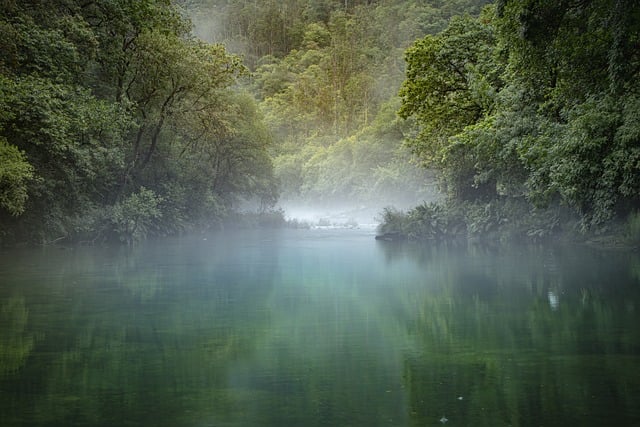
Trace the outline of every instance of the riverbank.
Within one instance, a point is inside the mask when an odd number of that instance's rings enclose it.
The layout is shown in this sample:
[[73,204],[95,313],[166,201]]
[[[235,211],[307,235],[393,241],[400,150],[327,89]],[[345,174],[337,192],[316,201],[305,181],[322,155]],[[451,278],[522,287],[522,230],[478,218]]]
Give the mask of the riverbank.
[[496,200],[486,203],[425,203],[405,211],[388,207],[381,212],[381,222],[378,228],[377,240],[446,241],[464,238],[487,241],[540,243],[555,241],[582,244],[593,247],[615,250],[637,250],[640,246],[640,215],[636,213],[631,214],[624,220],[611,221],[598,228],[587,229],[570,210],[560,207],[544,209],[536,209],[521,201],[507,200]]

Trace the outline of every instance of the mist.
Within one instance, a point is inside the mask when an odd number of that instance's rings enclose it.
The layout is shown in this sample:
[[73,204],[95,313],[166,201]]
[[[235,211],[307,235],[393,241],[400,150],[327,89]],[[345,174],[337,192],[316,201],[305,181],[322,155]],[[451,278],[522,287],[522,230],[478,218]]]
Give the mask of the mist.
[[405,188],[398,187],[385,193],[371,194],[366,197],[357,198],[345,196],[334,195],[330,197],[325,197],[321,202],[302,198],[289,198],[279,201],[278,206],[284,210],[287,219],[292,220],[302,221],[314,226],[354,227],[372,229],[377,227],[381,220],[381,214],[385,208],[392,208],[396,210],[408,210],[420,204],[441,201],[442,195],[437,189],[436,182],[430,182],[418,191],[409,191]]
[[49,426],[354,426],[640,426],[640,119],[639,2],[504,1],[480,10],[487,0],[194,0],[96,1],[3,1],[0,13],[0,427]]

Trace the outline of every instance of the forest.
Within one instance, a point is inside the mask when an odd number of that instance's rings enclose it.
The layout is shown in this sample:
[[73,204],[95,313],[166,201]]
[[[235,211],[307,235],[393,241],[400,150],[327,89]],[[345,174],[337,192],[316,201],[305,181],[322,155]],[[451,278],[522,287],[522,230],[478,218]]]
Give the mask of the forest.
[[[418,239],[441,239],[463,235],[497,235],[539,240],[567,231],[584,234],[615,234],[640,241],[640,4],[631,0],[497,0],[359,0],[252,0],[3,0],[0,8],[0,244],[109,241],[134,242],[144,238],[219,227],[243,210],[253,210],[271,222],[285,221],[277,203],[298,202],[313,206],[367,206],[383,202],[381,231]],[[391,206],[410,206],[406,211]]]

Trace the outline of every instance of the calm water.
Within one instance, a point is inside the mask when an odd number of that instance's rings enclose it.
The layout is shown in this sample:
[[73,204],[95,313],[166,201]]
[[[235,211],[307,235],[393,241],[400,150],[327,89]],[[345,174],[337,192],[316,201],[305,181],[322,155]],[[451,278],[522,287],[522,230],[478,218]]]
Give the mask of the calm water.
[[135,248],[96,248],[23,250],[0,254],[0,424],[5,426],[448,426],[571,426],[640,425],[640,255],[569,248],[504,248],[397,245],[374,241],[371,232],[354,230],[250,232],[154,242]]

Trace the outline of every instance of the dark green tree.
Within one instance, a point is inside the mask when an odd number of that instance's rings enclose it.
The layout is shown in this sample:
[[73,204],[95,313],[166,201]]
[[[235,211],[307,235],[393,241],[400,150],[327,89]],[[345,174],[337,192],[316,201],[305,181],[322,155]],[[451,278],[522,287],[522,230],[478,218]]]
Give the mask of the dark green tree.
[[502,77],[505,67],[498,50],[492,9],[486,9],[479,19],[468,16],[453,18],[446,30],[436,35],[428,35],[409,48],[406,53],[407,68],[405,81],[400,91],[402,103],[399,113],[403,118],[415,117],[419,128],[418,136],[408,141],[408,145],[426,165],[437,167],[444,171],[445,183],[450,194],[462,200],[485,196],[496,196],[496,179],[487,179],[482,182],[476,179],[479,173],[477,135],[452,140],[457,135],[478,133],[472,129],[492,127],[491,117],[497,110],[497,94],[504,84]]

